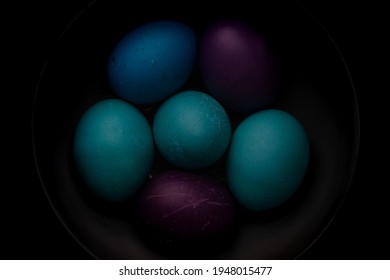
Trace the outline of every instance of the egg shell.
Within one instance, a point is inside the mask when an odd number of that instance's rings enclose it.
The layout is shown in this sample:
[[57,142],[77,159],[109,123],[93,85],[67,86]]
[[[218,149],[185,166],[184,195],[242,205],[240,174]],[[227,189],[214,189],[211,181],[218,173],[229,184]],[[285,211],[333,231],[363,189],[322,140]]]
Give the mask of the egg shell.
[[254,29],[243,23],[235,21],[220,21],[209,27],[201,39],[199,50],[199,64],[203,80],[209,92],[213,96],[223,105],[232,110],[244,113],[252,113],[269,105],[274,102],[278,95],[276,62],[268,44]]
[[181,23],[173,21],[157,21],[141,26],[130,32],[119,41],[111,53],[108,64],[108,79],[112,89],[118,96],[136,104],[150,104],[158,102],[171,95],[181,87],[182,87],[191,74],[195,59],[196,53],[196,37],[194,32],[187,26]]
[[165,239],[178,241],[206,239],[226,233],[233,224],[235,217],[235,202],[233,198],[226,187],[208,175],[178,170],[170,170],[162,173],[151,179],[140,195],[139,200],[139,210],[140,216],[148,228],[153,231],[157,232]]
[[303,127],[298,120],[288,113],[280,110],[263,110],[248,117],[238,126],[233,135],[227,161],[227,175],[229,187],[236,198],[244,207],[255,211],[272,209],[280,205],[291,197],[298,188],[304,177],[308,165],[310,150],[308,137]]
[[91,191],[96,195],[108,201],[116,202],[125,200],[135,193],[146,181],[153,163],[154,155],[154,147],[153,138],[150,126],[140,111],[132,105],[124,101],[116,99],[108,99],[99,102],[89,108],[80,119],[75,132],[73,148],[74,159],[78,170],[82,178]]
[[219,160],[226,150],[229,144],[231,133],[231,128],[229,118],[223,107],[212,97],[202,92],[198,91],[189,90],[177,94],[171,97],[162,104],[155,115],[153,123],[153,132],[157,148],[161,153],[169,162],[178,167],[188,169],[198,169],[207,167]]

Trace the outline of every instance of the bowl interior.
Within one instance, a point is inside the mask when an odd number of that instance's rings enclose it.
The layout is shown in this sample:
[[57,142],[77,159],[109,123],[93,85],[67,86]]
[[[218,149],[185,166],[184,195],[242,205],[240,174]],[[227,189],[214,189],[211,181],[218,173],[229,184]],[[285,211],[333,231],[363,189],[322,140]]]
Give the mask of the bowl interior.
[[[240,6],[226,3],[212,8],[198,1],[189,1],[182,7],[167,2],[138,4],[130,9],[125,1],[96,1],[74,21],[59,40],[46,65],[39,84],[34,105],[33,126],[34,148],[37,166],[44,189],[54,209],[65,226],[78,241],[96,258],[109,259],[152,259],[175,258],[198,259],[277,259],[294,258],[308,248],[331,221],[347,191],[354,169],[357,151],[358,123],[356,99],[346,66],[332,41],[327,34],[304,9],[294,2],[288,3],[252,3],[248,1],[240,2]],[[106,74],[106,66],[109,53],[115,44],[123,35],[142,24],[161,19],[178,20],[192,27],[199,37],[212,22],[222,19],[241,20],[251,25],[266,38],[276,56],[280,73],[280,85],[281,95],[278,101],[270,107],[286,110],[295,116],[304,126],[309,136],[311,157],[308,171],[298,192],[287,203],[272,211],[256,213],[240,209],[236,229],[223,240],[214,244],[204,244],[198,248],[189,245],[171,250],[148,241],[136,217],[133,199],[122,205],[110,205],[92,196],[79,178],[72,159],[72,146],[73,134],[78,121],[87,108],[98,101],[115,96],[108,85]],[[194,89],[206,91],[196,67],[184,89]],[[223,158],[217,164],[203,171],[211,174],[221,181],[225,180]],[[173,167],[157,154],[152,175]],[[159,104],[139,107],[151,123]],[[228,112],[234,127],[246,116]]]

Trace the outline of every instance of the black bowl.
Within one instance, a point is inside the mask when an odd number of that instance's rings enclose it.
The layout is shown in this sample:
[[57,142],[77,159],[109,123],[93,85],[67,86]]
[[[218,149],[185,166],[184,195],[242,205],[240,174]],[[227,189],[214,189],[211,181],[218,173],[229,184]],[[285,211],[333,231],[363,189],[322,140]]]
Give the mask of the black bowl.
[[[33,117],[33,138],[36,163],[42,184],[52,206],[65,227],[92,256],[103,259],[157,259],[170,258],[201,259],[277,259],[296,258],[310,246],[327,227],[337,212],[348,190],[355,166],[358,148],[359,126],[357,103],[350,77],[341,55],[329,36],[313,18],[300,6],[293,2],[281,3],[274,1],[253,4],[249,1],[240,2],[240,7],[228,3],[212,8],[198,1],[186,1],[184,7],[176,6],[164,0],[159,3],[139,3],[130,9],[126,1],[96,1],[75,19],[59,40],[42,73],[35,98]],[[280,85],[281,95],[278,101],[270,107],[286,110],[300,120],[308,133],[311,147],[311,157],[308,170],[299,191],[285,204],[271,211],[255,213],[242,209],[238,210],[239,220],[234,230],[220,242],[193,247],[183,244],[178,248],[161,246],[149,241],[137,218],[133,199],[123,204],[114,205],[99,200],[87,191],[74,166],[72,155],[72,144],[73,134],[78,121],[87,108],[97,101],[115,96],[111,91],[106,78],[106,66],[109,53],[117,41],[125,34],[137,26],[160,19],[173,19],[189,25],[199,36],[211,23],[221,19],[241,20],[251,25],[267,39],[277,58],[280,71]],[[192,76],[183,89],[196,89],[206,91],[196,67]],[[224,180],[224,158],[212,167],[203,171]],[[152,174],[173,168],[157,155]],[[151,122],[158,104],[151,106],[139,107]],[[246,116],[228,112],[234,127]]]

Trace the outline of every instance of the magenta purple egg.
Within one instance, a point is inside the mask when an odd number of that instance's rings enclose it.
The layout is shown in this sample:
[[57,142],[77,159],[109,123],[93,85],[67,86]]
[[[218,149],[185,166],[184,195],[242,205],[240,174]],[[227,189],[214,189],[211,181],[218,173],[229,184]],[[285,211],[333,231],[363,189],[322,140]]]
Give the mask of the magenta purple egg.
[[263,108],[273,103],[277,96],[277,76],[276,63],[273,54],[267,41],[255,30],[249,26],[243,23],[234,21],[221,21],[209,27],[204,34],[201,40],[199,50],[199,64],[203,80],[210,94],[219,101],[223,105],[232,110],[244,113],[251,113]]
[[228,231],[233,223],[235,216],[235,201],[225,186],[213,178],[207,175],[178,170],[162,172],[152,178],[142,191],[139,198],[139,209],[140,217],[149,229],[160,234],[163,237],[172,240],[184,241],[202,239],[206,239],[210,237],[215,237]]

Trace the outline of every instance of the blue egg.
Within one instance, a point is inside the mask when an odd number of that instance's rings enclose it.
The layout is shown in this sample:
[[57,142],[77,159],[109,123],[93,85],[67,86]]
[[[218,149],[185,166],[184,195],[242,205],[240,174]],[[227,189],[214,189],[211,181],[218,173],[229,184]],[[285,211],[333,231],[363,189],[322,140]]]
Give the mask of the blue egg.
[[213,164],[223,155],[227,148],[230,140],[231,132],[230,122],[228,116],[222,106],[212,97],[200,91],[184,91],[173,96],[164,102],[158,110],[155,116],[153,124],[153,132],[156,144],[158,149],[166,160],[178,167],[188,169],[198,169],[207,167]]
[[108,66],[108,79],[114,92],[120,97],[133,103],[138,104],[150,104],[161,101],[180,89],[188,79],[192,71],[196,55],[196,37],[194,32],[187,26],[181,23],[173,21],[160,21],[147,24],[137,28],[122,38],[113,50],[110,56]]
[[272,209],[280,205],[293,195],[303,180],[308,164],[310,151],[308,137],[303,127],[298,120],[288,113],[280,110],[264,110],[247,117],[237,128],[233,134],[227,160],[227,175],[228,183],[232,192],[240,203],[245,207],[255,211]]
[[154,155],[154,146],[151,128],[141,112],[132,105],[117,99],[109,99],[99,102],[88,109],[80,120],[75,131],[73,151],[76,165],[82,178],[90,189],[98,196],[109,201],[122,201],[128,198],[146,182],[153,163]]

